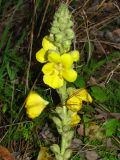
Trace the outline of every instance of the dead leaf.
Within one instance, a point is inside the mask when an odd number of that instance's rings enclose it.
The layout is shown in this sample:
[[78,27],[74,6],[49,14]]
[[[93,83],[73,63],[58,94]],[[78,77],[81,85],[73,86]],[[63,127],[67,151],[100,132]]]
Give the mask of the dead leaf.
[[93,77],[91,76],[89,81],[89,85],[97,85],[97,80]]
[[110,149],[114,146],[113,145],[111,139],[112,138],[108,138],[107,140],[106,147]]
[[118,159],[120,159],[120,152],[118,155]]
[[97,108],[95,109],[99,114],[95,116],[97,118],[95,119],[100,119],[107,120],[108,118],[108,113],[104,112],[101,110]]
[[119,37],[120,37],[120,28],[116,29],[113,31],[113,35],[114,34]]
[[53,160],[53,158],[49,155],[48,150],[46,147],[41,147],[40,151],[38,155],[37,160]]
[[46,141],[46,143],[52,142],[50,143],[55,143],[56,141],[55,137],[51,130],[49,126],[50,125],[46,123],[45,125],[40,132],[41,137]]
[[8,149],[2,146],[0,146],[0,159],[5,160],[15,160],[15,159],[10,153]]
[[107,118],[107,114],[104,113],[102,114],[95,115],[95,118],[101,120],[106,120]]
[[113,151],[117,150],[116,151],[120,150],[120,148],[116,145],[113,143],[111,138],[108,138],[106,142],[106,148],[108,148],[110,150],[115,150]]
[[78,134],[82,136],[84,136],[84,125],[82,124],[80,124],[78,129],[77,130]]
[[98,155],[95,151],[86,151],[86,156],[87,160],[97,160],[99,156]]
[[118,120],[120,120],[120,113],[110,113],[111,116]]
[[83,142],[79,139],[78,138],[74,138],[72,141],[71,146],[70,148],[73,149],[78,149],[82,148]]
[[105,2],[103,5],[103,9],[107,11],[111,11],[111,10],[115,9],[115,7],[112,2]]
[[[95,44],[96,49],[97,53],[97,56],[100,57],[103,55],[106,55],[105,49],[103,44],[100,43],[102,42],[96,41]],[[106,47],[106,46],[105,45],[105,47]]]
[[85,133],[87,137],[88,136],[91,140],[99,139],[97,140],[102,140],[104,138],[102,130],[102,128],[99,128],[101,127],[94,122],[91,122],[88,128],[85,129]]
[[114,118],[118,120],[120,120],[120,113],[109,113],[101,110],[97,108],[95,110],[100,114],[96,115],[97,120],[98,119],[102,119],[106,120],[110,118]]

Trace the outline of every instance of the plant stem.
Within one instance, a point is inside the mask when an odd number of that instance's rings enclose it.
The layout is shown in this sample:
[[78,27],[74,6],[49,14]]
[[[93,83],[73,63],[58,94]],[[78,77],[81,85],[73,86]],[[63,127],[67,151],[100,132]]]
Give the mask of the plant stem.
[[[66,147],[65,144],[64,131],[63,131],[61,135],[61,155],[63,156],[65,152]],[[66,106],[63,106],[64,119],[63,120],[63,126],[67,125],[66,124],[66,120],[67,110]]]
[[[65,105],[65,101],[66,101],[68,95],[67,94],[66,87],[66,83],[64,86],[57,90],[58,93],[61,99],[61,103],[63,106],[63,117],[62,122],[63,128],[66,124],[67,120],[67,109]],[[64,156],[63,158],[66,148],[65,141],[66,141],[64,135],[64,133],[65,135],[64,130],[61,135],[61,157],[62,155],[63,159],[64,160]]]
[[61,104],[64,105],[66,100],[68,96],[66,89],[66,82],[65,85],[58,89],[57,90],[57,91],[59,95],[61,100]]

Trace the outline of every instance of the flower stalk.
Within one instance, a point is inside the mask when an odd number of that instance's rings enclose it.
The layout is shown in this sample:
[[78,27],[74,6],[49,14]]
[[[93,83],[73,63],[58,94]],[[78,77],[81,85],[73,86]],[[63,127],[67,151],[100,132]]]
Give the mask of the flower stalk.
[[[65,140],[66,142],[65,135],[64,137],[65,133],[63,129],[62,135],[60,136],[62,136],[61,141],[61,154],[63,157],[66,149],[66,147],[65,142],[66,144]],[[66,106],[63,106],[63,118],[64,116],[63,121],[63,126],[65,127],[66,126],[67,118],[67,110]]]
[[[56,90],[60,97],[61,101],[61,102],[60,106],[57,106],[54,112],[55,113],[52,117],[53,122],[54,122],[59,133],[61,137],[61,141],[60,146],[57,144],[52,144],[51,149],[55,155],[56,160],[68,160],[71,156],[72,152],[70,148],[70,145],[74,134],[73,127],[77,125],[80,121],[81,120],[78,114],[77,114],[80,109],[81,109],[82,105],[82,101],[88,102],[92,102],[92,99],[85,89],[80,90],[76,95],[71,97],[72,94],[75,94],[76,89],[74,88],[71,89],[67,88],[67,82],[71,83],[75,81],[77,77],[77,73],[74,69],[74,62],[77,62],[79,59],[79,52],[76,50],[71,51],[70,48],[75,35],[73,29],[72,30],[73,24],[73,23],[71,19],[71,15],[68,9],[67,5],[62,3],[55,14],[53,22],[50,30],[50,34],[44,37],[42,41],[42,48],[36,53],[36,57],[37,61],[41,63],[45,63],[42,68],[43,76],[43,82],[50,87]],[[39,116],[48,103],[48,102],[36,93],[32,92],[27,98],[26,103],[26,107],[28,116],[33,119],[34,118]]]

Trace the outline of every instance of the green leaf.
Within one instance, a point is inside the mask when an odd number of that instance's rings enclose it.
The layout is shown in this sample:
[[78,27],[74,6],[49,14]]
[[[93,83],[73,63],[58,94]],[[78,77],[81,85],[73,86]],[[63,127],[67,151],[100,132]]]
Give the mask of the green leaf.
[[7,110],[7,104],[4,104],[2,108],[2,112],[5,113]]
[[89,113],[90,112],[94,112],[94,108],[90,105],[85,105],[83,109],[81,109],[85,112]]
[[98,86],[92,86],[91,89],[91,93],[92,97],[94,97],[97,101],[102,102],[104,102],[108,99],[106,91],[102,88]]
[[16,69],[10,68],[9,63],[8,63],[6,67],[7,68],[7,72],[10,79],[10,81],[14,80],[16,76],[16,71],[17,73]]
[[84,78],[79,75],[78,74],[76,81],[74,83],[76,87],[81,88],[85,88],[86,86]]
[[88,115],[83,115],[83,121],[86,129],[87,128],[89,127],[90,117],[89,119]]
[[119,123],[118,120],[115,119],[111,119],[107,121],[104,123],[104,126],[107,138],[108,137],[110,137],[114,134],[115,134],[117,128]]

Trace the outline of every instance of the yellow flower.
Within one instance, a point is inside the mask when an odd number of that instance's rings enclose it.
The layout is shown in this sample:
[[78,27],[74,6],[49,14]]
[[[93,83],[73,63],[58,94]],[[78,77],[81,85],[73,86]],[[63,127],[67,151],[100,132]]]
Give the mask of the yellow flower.
[[81,119],[79,115],[78,116],[77,112],[72,112],[71,115],[71,120],[70,124],[71,126],[75,126],[79,123]]
[[78,89],[75,91],[76,95],[75,96],[79,98],[79,99],[83,101],[92,103],[92,98],[89,93],[88,93],[86,89]]
[[73,96],[67,100],[67,108],[74,112],[75,112],[79,111],[82,107],[82,100],[81,100],[77,97],[75,96]]
[[42,69],[42,70],[44,74],[43,79],[44,83],[55,89],[58,88],[62,87],[64,84],[64,80],[68,81],[69,82],[73,82],[75,81],[77,77],[77,73],[76,71],[72,69],[73,61],[73,59],[71,55],[66,53],[60,56],[58,53],[54,52],[53,52],[48,55],[48,59],[49,63],[45,64]]
[[47,36],[46,35],[43,39],[42,44],[43,49],[42,47],[36,54],[36,58],[38,62],[39,61],[41,63],[45,63],[47,61],[46,56],[47,51],[52,50],[56,50],[57,48],[53,43],[49,41]]
[[73,61],[77,62],[80,58],[80,54],[79,51],[75,50],[74,50],[69,53],[72,55]]
[[25,107],[27,111],[28,117],[32,118],[33,119],[39,116],[48,103],[48,102],[38,95],[36,92],[32,91],[33,92],[30,92],[26,100],[26,104]]
[[92,98],[89,93],[88,93],[86,89],[78,89],[71,91],[71,95],[67,101],[66,104],[68,109],[69,109],[74,112],[75,112],[79,111],[82,107],[82,101],[88,102],[92,103]]

